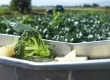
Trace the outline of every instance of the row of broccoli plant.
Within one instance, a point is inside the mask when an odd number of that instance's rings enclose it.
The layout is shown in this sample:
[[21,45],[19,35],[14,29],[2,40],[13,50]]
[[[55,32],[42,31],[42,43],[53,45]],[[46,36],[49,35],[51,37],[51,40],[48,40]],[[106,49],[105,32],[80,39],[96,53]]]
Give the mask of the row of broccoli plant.
[[[108,14],[94,13],[96,14],[90,13],[81,13],[83,14],[75,13],[63,13],[55,12],[51,15],[30,15],[18,16],[14,16],[10,18],[8,18],[8,20],[16,22],[20,22],[21,23],[30,25],[35,27],[41,34],[44,39],[55,40],[59,41],[74,42],[92,41],[103,40],[110,39],[110,15]],[[1,18],[0,23],[0,33],[17,34],[17,33],[5,26],[4,22]]]

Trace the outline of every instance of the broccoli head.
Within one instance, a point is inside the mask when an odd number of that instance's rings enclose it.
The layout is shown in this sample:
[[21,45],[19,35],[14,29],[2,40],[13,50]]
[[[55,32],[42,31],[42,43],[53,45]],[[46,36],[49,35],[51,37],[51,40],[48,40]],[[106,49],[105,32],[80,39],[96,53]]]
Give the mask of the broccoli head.
[[38,30],[37,30],[33,27],[32,27],[29,25],[19,23],[13,22],[12,22],[5,20],[6,21],[6,25],[12,29],[19,34],[20,34],[20,37],[17,43],[16,44],[15,48],[14,49],[15,53],[14,57],[22,59],[26,59],[31,57],[33,56],[39,59],[46,58],[50,56],[50,52],[48,48],[47,47],[47,46],[41,36]]

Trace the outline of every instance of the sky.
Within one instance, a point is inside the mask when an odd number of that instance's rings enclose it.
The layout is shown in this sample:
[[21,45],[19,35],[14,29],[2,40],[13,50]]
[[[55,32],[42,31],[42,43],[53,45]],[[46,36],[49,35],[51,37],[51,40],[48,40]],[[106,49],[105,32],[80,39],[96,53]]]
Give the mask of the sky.
[[[73,6],[87,4],[91,4],[96,3],[100,5],[110,5],[110,0],[32,0],[32,5],[35,6],[40,6],[51,5],[55,5],[59,4],[60,5]],[[6,5],[5,4],[9,5],[11,0],[0,0],[0,5],[4,5],[2,4]]]

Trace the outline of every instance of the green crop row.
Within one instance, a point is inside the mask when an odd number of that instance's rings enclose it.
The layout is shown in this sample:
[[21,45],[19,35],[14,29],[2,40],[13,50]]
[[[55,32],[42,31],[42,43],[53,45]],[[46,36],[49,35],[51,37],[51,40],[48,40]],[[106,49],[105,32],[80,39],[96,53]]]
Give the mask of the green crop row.
[[[55,13],[52,15],[31,15],[17,16],[9,17],[5,18],[11,21],[18,22],[25,24],[28,24],[32,26],[32,27],[36,27],[42,35],[43,38],[45,39],[61,41],[72,42],[77,42],[92,41],[105,40],[110,39],[110,14],[106,14],[96,13],[95,14],[91,13],[84,13],[80,14],[76,13],[71,13],[65,14],[59,13]],[[11,34],[16,34],[16,32],[15,32],[6,26],[4,20],[2,19],[0,19],[0,33]]]

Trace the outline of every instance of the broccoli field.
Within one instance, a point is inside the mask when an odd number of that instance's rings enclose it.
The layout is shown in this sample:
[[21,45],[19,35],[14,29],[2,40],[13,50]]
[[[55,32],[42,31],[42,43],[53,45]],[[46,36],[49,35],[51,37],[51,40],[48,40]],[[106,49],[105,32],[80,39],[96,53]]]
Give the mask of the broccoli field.
[[[92,41],[105,40],[110,39],[110,14],[98,13],[92,13],[89,12],[85,13],[54,13],[51,15],[31,15],[15,16],[17,15],[5,17],[6,19],[10,21],[17,22],[30,25],[33,27],[35,27],[41,34],[43,38],[44,39],[60,41],[69,42],[75,42],[75,43],[87,41],[87,42]],[[8,27],[6,26],[5,22],[1,17],[0,20],[0,33],[7,34],[19,35],[17,33],[12,30]]]

